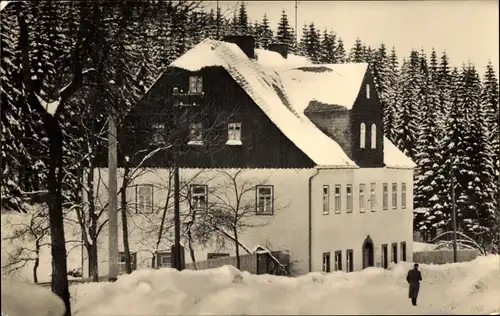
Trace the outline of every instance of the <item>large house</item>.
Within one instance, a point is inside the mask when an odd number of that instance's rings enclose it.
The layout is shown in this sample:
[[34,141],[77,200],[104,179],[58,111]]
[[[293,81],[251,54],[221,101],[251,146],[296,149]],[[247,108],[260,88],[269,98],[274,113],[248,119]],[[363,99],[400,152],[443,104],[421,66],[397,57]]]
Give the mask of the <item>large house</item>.
[[[169,196],[173,161],[179,166],[181,181],[188,193],[180,208],[211,212],[214,208],[209,205],[224,205],[223,209],[244,213],[240,220],[245,222],[237,233],[242,249],[249,250],[261,244],[273,250],[288,250],[298,272],[343,270],[349,272],[372,266],[387,267],[389,262],[412,259],[413,183],[414,163],[383,136],[383,111],[368,65],[364,63],[330,64],[312,64],[306,58],[289,54],[284,44],[270,44],[268,50],[254,49],[254,39],[248,36],[232,36],[222,41],[204,40],[175,60],[150,89],[142,101],[130,113],[128,129],[120,132],[121,156],[140,169],[129,188],[128,199],[136,206],[129,224],[131,249],[135,266],[166,265],[170,263],[170,238],[156,238],[163,208],[170,208]],[[234,236],[227,236],[226,242],[215,240],[191,245],[198,261],[225,255],[235,255]],[[100,258],[106,259],[106,247],[100,247]],[[154,264],[150,260],[152,252],[158,254]],[[184,231],[182,241],[187,250],[187,241]],[[105,274],[106,265],[100,265],[100,272]],[[154,153],[145,158],[146,148]],[[186,262],[190,262],[190,255],[185,254]],[[107,239],[104,234],[100,241],[105,243]]]

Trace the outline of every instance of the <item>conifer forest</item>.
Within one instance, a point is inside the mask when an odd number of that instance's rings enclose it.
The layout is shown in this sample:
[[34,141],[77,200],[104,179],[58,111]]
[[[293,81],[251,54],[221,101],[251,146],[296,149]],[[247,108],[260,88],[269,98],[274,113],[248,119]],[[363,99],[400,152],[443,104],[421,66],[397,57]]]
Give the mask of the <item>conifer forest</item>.
[[[81,170],[92,166],[96,154],[95,147],[108,141],[98,130],[106,120],[105,111],[111,108],[121,114],[131,109],[169,64],[194,45],[207,38],[221,40],[228,35],[253,35],[257,48],[266,48],[269,43],[285,43],[290,53],[309,57],[313,63],[369,62],[384,112],[384,127],[386,136],[417,164],[414,175],[414,231],[433,237],[441,230],[450,230],[452,201],[451,180],[453,173],[458,229],[486,249],[498,244],[500,217],[498,204],[500,199],[499,91],[497,73],[492,64],[478,65],[468,61],[454,61],[459,67],[451,67],[452,56],[429,47],[409,52],[398,52],[388,43],[380,43],[378,47],[367,46],[360,37],[353,43],[345,43],[335,30],[319,29],[312,23],[301,26],[302,34],[298,40],[288,12],[283,11],[277,25],[273,25],[265,15],[256,21],[249,19],[244,3],[230,11],[203,9],[203,3],[144,0],[100,4],[96,1],[34,1],[12,2],[1,11],[1,72],[2,170],[1,189],[2,211],[23,211],[27,203],[46,202],[50,210],[52,254],[65,253],[65,244],[56,242],[63,234],[63,214],[81,200]],[[56,260],[61,271],[53,273],[53,291],[69,303],[65,257]]]

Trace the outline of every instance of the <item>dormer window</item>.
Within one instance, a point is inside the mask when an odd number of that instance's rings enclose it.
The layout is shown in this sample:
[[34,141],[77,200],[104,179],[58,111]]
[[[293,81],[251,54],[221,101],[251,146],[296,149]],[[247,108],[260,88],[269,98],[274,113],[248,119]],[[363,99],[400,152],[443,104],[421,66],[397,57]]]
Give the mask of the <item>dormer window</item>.
[[366,84],[366,98],[369,99],[370,99],[370,85],[368,84]]
[[376,125],[374,122],[371,126],[371,149],[376,149]]
[[229,123],[228,126],[228,141],[225,143],[228,145],[242,145],[241,136],[241,123]]
[[202,124],[200,123],[194,123],[190,124],[190,131],[188,145],[203,145],[202,132]]
[[366,128],[365,123],[361,123],[360,126],[360,148],[363,149],[365,148],[366,136]]
[[189,79],[189,93],[192,94],[203,94],[203,82],[202,77],[198,76],[191,76]]

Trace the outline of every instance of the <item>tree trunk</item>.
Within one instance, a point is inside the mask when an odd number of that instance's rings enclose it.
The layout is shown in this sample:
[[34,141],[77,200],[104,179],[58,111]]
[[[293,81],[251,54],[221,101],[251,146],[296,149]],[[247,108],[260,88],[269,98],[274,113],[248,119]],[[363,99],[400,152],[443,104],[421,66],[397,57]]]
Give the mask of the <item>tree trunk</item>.
[[125,263],[126,273],[128,274],[132,273],[132,269],[130,252],[129,243],[128,222],[127,213],[127,192],[129,172],[129,168],[126,162],[125,163],[122,187],[120,191],[121,199],[121,213],[122,225],[123,245],[124,249]]
[[[66,307],[65,316],[71,316],[69,287],[67,273],[67,254],[66,250],[64,229],[61,186],[62,182],[63,167],[62,134],[59,123],[56,118],[47,113],[43,114],[44,124],[50,143],[49,170],[47,178],[49,196],[49,215],[51,239],[52,271],[52,280],[51,285],[52,291],[62,299]],[[39,102],[33,92],[28,98],[32,100],[30,104]]]
[[40,241],[36,240],[35,245],[35,254],[36,256],[33,269],[33,280],[36,285],[38,282],[37,269],[38,271],[39,263],[40,247],[39,242]]
[[190,257],[195,268],[195,270],[199,270],[198,269],[196,261],[195,254],[193,247],[192,236],[190,229],[187,231],[188,239],[188,244],[190,255]]
[[98,268],[98,252],[97,241],[96,239],[92,239],[92,244],[88,244],[87,248],[88,256],[88,261],[89,277],[91,278],[92,282],[97,282],[99,281]]
[[240,254],[239,249],[239,245],[238,234],[237,229],[233,229],[235,245],[236,257],[236,267],[237,269],[241,269]]

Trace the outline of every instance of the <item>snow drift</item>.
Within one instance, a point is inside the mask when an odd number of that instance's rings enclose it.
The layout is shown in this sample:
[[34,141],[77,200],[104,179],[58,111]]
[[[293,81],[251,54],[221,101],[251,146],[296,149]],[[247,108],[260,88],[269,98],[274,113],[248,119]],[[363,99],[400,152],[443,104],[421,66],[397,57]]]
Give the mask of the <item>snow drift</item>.
[[266,275],[257,276],[242,272],[231,266],[208,270],[179,272],[172,269],[142,270],[120,277],[116,283],[89,283],[72,286],[74,316],[125,315],[236,315],[265,314],[448,314],[487,314],[500,311],[500,279],[497,256],[479,257],[472,262],[441,265],[420,265],[424,278],[419,299],[419,306],[413,307],[407,297],[406,271],[411,268],[412,263],[401,263],[391,266],[389,270],[374,268],[352,273],[337,272],[329,274],[312,273],[296,278],[281,277]]

